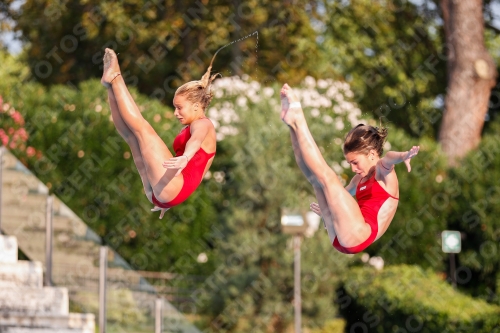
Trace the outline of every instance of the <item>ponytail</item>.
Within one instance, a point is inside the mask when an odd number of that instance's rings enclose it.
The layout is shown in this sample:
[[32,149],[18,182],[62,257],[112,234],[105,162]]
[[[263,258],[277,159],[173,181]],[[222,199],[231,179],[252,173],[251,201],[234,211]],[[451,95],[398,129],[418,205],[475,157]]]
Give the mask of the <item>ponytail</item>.
[[346,136],[343,149],[345,155],[346,154],[351,152],[367,154],[372,150],[375,150],[380,158],[383,153],[383,147],[387,137],[388,131],[386,127],[381,127],[381,128],[363,124],[359,124],[350,131]]
[[208,107],[213,97],[212,87],[212,83],[216,77],[220,75],[219,73],[211,75],[211,71],[213,62],[218,51],[214,55],[209,66],[207,70],[200,80],[187,82],[177,89],[175,95],[185,95],[188,100],[193,103],[200,103],[204,110]]

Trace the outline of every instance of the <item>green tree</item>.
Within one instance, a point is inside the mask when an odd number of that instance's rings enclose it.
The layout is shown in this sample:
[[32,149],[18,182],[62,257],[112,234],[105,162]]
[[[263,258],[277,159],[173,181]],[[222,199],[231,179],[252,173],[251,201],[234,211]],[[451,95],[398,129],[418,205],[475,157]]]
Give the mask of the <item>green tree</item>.
[[371,113],[377,118],[382,117],[414,136],[428,135],[435,138],[441,117],[441,107],[435,102],[446,88],[445,74],[446,57],[444,51],[441,29],[435,17],[430,17],[409,1],[378,1],[360,0],[347,2],[341,1],[319,1],[316,8],[324,38],[321,43],[322,50],[330,55],[332,67],[349,82],[356,96],[357,102],[364,111]]
[[[308,210],[309,203],[315,199],[312,189],[296,165],[291,147],[288,129],[279,119],[279,86],[261,88],[258,83],[234,78],[219,79],[216,88],[223,98],[216,101],[208,115],[218,123],[218,133],[227,133],[218,146],[231,153],[223,157],[224,169],[223,200],[220,214],[223,221],[225,239],[218,244],[215,259],[217,263],[214,273],[193,295],[194,301],[210,316],[202,325],[211,327],[213,331],[241,332],[246,330],[283,332],[293,320],[293,287],[292,250],[289,244],[290,237],[280,232],[280,210],[283,206]],[[436,234],[444,227],[445,221],[434,215],[429,217],[427,199],[440,189],[442,184],[434,180],[442,172],[440,159],[435,142],[429,140],[422,143],[422,151],[413,164],[414,171],[408,174],[403,165],[399,170],[401,201],[397,214],[387,233],[365,251],[373,255],[381,255],[388,265],[403,262],[414,262],[440,271],[444,270],[442,260],[430,261],[425,255],[437,246]],[[361,111],[351,102],[353,95],[347,83],[330,80],[317,80],[309,77],[296,89],[303,104],[310,128],[326,160],[345,183],[352,175],[342,153],[341,145],[346,131],[363,120],[375,124],[373,120],[361,119]],[[342,277],[349,274],[349,266],[360,263],[359,256],[346,256],[334,250],[321,225],[313,239],[305,239],[303,246],[303,309],[305,326],[319,328],[339,314],[334,303],[336,287]],[[402,150],[416,143],[402,131],[391,128],[387,149]],[[406,238],[406,245],[400,242]]]
[[[146,198],[128,147],[116,131],[110,117],[110,111],[105,98],[105,90],[96,79],[84,82],[76,89],[61,85],[45,88],[37,83],[11,85],[12,79],[5,77],[0,85],[0,91],[5,100],[22,114],[25,120],[24,127],[29,137],[25,144],[41,151],[43,155],[40,159],[27,159],[28,167],[48,186],[51,192],[56,195],[136,269],[169,271],[184,274],[208,274],[212,271],[211,262],[201,265],[196,261],[198,255],[204,251],[210,258],[210,244],[205,244],[203,236],[210,232],[212,225],[219,225],[213,202],[219,200],[220,186],[213,179],[203,183],[197,193],[178,209],[172,209],[162,220],[158,220],[158,213],[151,213],[152,204]],[[170,147],[177,131],[172,111],[158,102],[145,97],[132,90],[138,104],[144,110],[143,114]],[[25,153],[14,150],[18,157]]]
[[22,33],[20,39],[26,43],[25,59],[29,63],[34,78],[44,84],[74,84],[101,75],[104,47],[114,48],[119,53],[123,74],[129,84],[135,85],[144,93],[169,102],[176,87],[186,80],[198,79],[205,71],[215,51],[226,44],[258,31],[258,45],[256,34],[220,52],[213,69],[227,75],[246,73],[264,81],[287,80],[298,82],[308,73],[318,73],[316,63],[320,55],[315,43],[315,34],[307,14],[300,9],[306,5],[307,1],[302,1],[280,3],[268,0],[257,0],[249,2],[192,0],[188,1],[170,0],[166,1],[146,0],[118,1],[72,1],[26,0],[16,11],[8,0],[1,10],[15,21],[14,30]]
[[500,260],[498,255],[500,234],[500,224],[496,217],[499,212],[500,188],[492,179],[496,179],[500,164],[500,144],[497,133],[500,128],[500,123],[496,119],[484,136],[478,148],[467,155],[458,167],[450,170],[447,182],[454,184],[455,191],[447,196],[446,216],[450,230],[460,230],[463,234],[462,251],[458,256],[458,274],[457,279],[459,287],[475,296],[500,305],[499,293],[500,289]]
[[439,134],[439,140],[450,163],[454,165],[470,151],[477,147],[480,141],[491,90],[495,85],[497,73],[493,59],[486,49],[484,41],[484,23],[482,7],[482,0],[470,0],[457,2],[442,0],[441,5],[444,21],[448,59],[447,65],[448,87],[445,102],[445,110]]
[[[224,96],[224,101],[215,103],[208,115],[219,123],[218,132],[227,134],[220,145],[233,154],[225,155],[227,167],[224,171],[223,204],[225,208],[221,213],[224,220],[226,238],[217,248],[217,267],[214,273],[194,295],[195,302],[209,314],[209,319],[202,325],[209,326],[213,332],[263,332],[267,331],[284,332],[293,320],[293,252],[289,244],[290,237],[281,233],[280,216],[282,207],[292,207],[305,210],[313,199],[311,188],[296,166],[291,147],[288,129],[279,118],[279,86],[262,88],[257,82],[229,78],[218,80],[216,87]],[[330,266],[344,272],[350,258],[334,251],[323,228],[313,239],[305,239],[303,249],[303,307],[306,326],[317,327],[337,312],[332,303],[333,287],[341,276],[324,268]],[[323,88],[316,89],[316,81],[309,77],[300,91],[307,112],[317,119],[310,125],[328,159],[336,162],[336,166],[343,172],[344,168],[338,163],[343,159],[339,141],[351,121],[356,122],[361,112],[351,103],[340,104],[333,96],[351,96],[347,84],[323,80],[317,83]],[[330,124],[325,127],[320,119]]]

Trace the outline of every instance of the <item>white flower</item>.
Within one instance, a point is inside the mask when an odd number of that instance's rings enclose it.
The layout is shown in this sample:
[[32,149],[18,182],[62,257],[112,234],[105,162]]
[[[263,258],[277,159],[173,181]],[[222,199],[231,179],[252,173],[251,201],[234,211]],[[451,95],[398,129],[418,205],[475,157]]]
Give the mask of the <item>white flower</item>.
[[332,165],[332,169],[334,170],[337,175],[339,175],[343,173],[344,171],[344,169],[336,162],[335,161]]
[[272,97],[274,93],[274,89],[269,87],[265,87],[263,90],[263,92],[264,96],[268,98]]
[[217,98],[222,98],[224,94],[222,90],[223,89],[217,89],[214,94],[214,97]]
[[217,121],[218,120],[210,119],[212,122],[215,129],[217,129],[220,125],[221,124]]
[[368,261],[368,263],[374,267],[378,270],[382,270],[384,266],[384,261],[382,257],[374,256],[375,257],[371,257]]
[[333,84],[327,91],[325,95],[329,98],[333,98],[337,93],[338,91],[337,89]]
[[332,103],[331,100],[323,96],[320,96],[318,99],[318,101],[321,107],[331,107]]
[[208,260],[208,255],[207,257],[206,253],[203,252],[199,254],[197,258],[197,262],[202,263],[206,263]]
[[335,129],[338,130],[343,130],[345,126],[343,120],[339,117],[337,117],[335,123]]
[[332,117],[328,115],[324,115],[323,117],[323,121],[327,124],[331,124],[333,122],[333,118]]
[[232,126],[221,126],[218,131],[218,133],[220,133],[224,135],[234,135],[238,134],[238,129]]
[[245,97],[241,96],[239,96],[236,101],[236,104],[241,107],[243,107],[247,105],[247,99]]
[[252,81],[250,84],[251,87],[256,90],[259,90],[261,86],[260,83],[259,83],[256,81]]
[[304,80],[305,85],[309,88],[314,88],[316,84],[316,82],[314,78],[310,76],[307,76]]
[[209,118],[211,118],[218,119],[219,113],[216,107],[213,107],[209,108],[208,112]]
[[320,79],[317,82],[317,86],[322,89],[324,89],[328,87],[328,82],[326,80]]
[[318,117],[320,115],[320,111],[317,109],[315,108],[311,110],[311,115],[314,117]]

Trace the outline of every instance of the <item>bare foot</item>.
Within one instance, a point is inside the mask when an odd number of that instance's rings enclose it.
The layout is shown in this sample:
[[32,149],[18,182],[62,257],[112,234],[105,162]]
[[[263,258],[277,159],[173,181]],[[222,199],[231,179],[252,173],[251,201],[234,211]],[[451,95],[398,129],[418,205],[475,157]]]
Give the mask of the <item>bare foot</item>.
[[291,126],[295,124],[297,120],[304,118],[302,108],[296,106],[290,108],[290,104],[294,102],[299,102],[299,100],[289,85],[285,83],[280,92],[282,110],[281,111],[281,118],[284,123]]
[[101,79],[101,84],[109,89],[113,80],[119,75],[121,75],[120,68],[118,62],[117,57],[115,53],[112,49],[106,48],[105,50],[105,54],[103,58],[104,67],[103,71],[103,75]]

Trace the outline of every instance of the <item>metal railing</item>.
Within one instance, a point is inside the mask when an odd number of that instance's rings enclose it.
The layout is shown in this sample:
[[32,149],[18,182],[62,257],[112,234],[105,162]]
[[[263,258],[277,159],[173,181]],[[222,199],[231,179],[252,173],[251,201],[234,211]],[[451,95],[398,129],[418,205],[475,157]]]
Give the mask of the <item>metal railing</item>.
[[[200,332],[168,300],[180,303],[191,301],[188,296],[192,290],[185,283],[201,281],[198,277],[188,277],[162,272],[136,272],[115,252],[110,248],[102,245],[102,239],[94,232],[56,196],[50,195],[47,187],[42,183],[5,149],[0,148],[0,161],[4,162],[0,168],[0,227],[6,234],[18,237],[19,248],[32,260],[44,263],[44,284],[68,288],[70,303],[70,311],[94,313],[97,317],[99,324],[99,331],[111,333],[118,332],[128,333],[137,332]],[[175,295],[180,291],[182,295]]]

